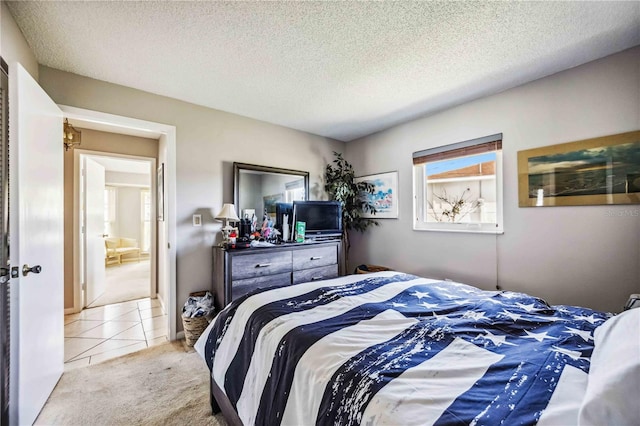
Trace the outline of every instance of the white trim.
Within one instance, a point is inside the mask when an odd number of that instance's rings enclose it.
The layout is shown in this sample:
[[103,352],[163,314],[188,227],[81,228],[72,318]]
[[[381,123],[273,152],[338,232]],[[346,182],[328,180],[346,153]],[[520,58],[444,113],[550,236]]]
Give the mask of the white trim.
[[79,211],[80,201],[80,175],[81,171],[80,162],[80,156],[74,152],[73,162],[74,160],[73,193],[73,239],[72,244],[73,266],[73,281],[74,299],[73,308],[74,312],[81,312],[83,308],[83,303],[82,282],[80,270],[81,266],[80,256],[77,254],[80,242],[82,237],[80,231],[80,215]]
[[[467,228],[462,229],[448,228],[419,228],[415,225],[413,229],[415,231],[441,232],[466,233],[485,234],[500,235],[504,234],[504,230],[491,229],[483,228],[479,226],[475,229],[471,226]],[[492,228],[496,225],[491,224]],[[450,225],[456,225],[455,223]],[[464,224],[460,225],[464,227]]]
[[[157,222],[158,226],[165,226],[170,247],[167,251],[158,246],[158,263],[159,267],[164,264],[168,270],[168,276],[169,301],[165,305],[165,312],[167,312],[169,336],[170,341],[176,339],[176,248],[177,243],[176,236],[176,130],[175,126],[79,108],[63,105],[58,105],[63,112],[64,116],[71,119],[84,120],[111,126],[117,132],[126,134],[128,130],[145,131],[160,134],[158,162],[165,162],[165,204],[166,214],[164,222]],[[74,308],[79,305],[80,294],[74,294]],[[77,214],[74,210],[74,228],[77,228]],[[153,184],[155,185],[155,173],[152,173]],[[76,192],[75,183],[73,192]]]
[[[147,132],[150,138],[157,138],[164,134],[169,134],[172,128],[175,134],[175,126],[158,123],[127,117],[80,108],[58,104],[58,106],[63,112],[66,118],[85,121],[100,124],[112,128],[117,133],[129,134],[126,131]],[[113,128],[118,128],[122,131],[120,131]]]
[[168,312],[170,320],[169,326],[170,336],[170,340],[176,340],[177,315],[176,309],[177,297],[177,275],[176,263],[177,241],[177,228],[176,224],[177,212],[176,194],[177,189],[176,178],[177,173],[176,168],[176,131],[175,126],[170,126],[170,129],[165,134],[160,137],[161,146],[164,139],[166,149],[165,168],[164,172],[165,182],[165,207],[167,215],[162,223],[168,226],[168,237],[169,245],[168,250],[169,286],[169,307]]
[[[82,157],[109,157],[129,159],[143,161],[149,163],[149,175],[153,189],[155,186],[154,177],[157,163],[156,158],[116,153],[104,151],[94,151],[75,148],[74,153],[74,204],[73,208],[74,214],[74,223],[73,227],[76,238],[73,239],[74,284],[74,304],[73,308],[76,312],[80,312],[84,307],[83,293],[82,286],[83,283],[81,271],[81,257],[77,255],[83,236],[80,227],[80,219],[79,215],[80,209],[80,175],[81,171]],[[156,227],[151,227],[151,252],[149,256],[150,260],[150,284],[149,293],[151,298],[156,298],[157,278],[157,242]],[[154,191],[152,191],[152,217],[155,217],[155,198]]]

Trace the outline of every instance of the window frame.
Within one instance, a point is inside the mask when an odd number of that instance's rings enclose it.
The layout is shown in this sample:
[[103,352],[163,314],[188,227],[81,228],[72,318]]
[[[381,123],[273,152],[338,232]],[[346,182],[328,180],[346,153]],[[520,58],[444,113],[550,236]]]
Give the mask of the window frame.
[[[502,133],[457,143],[420,151],[413,153],[413,231],[458,232],[465,233],[504,234],[504,218],[503,214],[504,200],[503,177],[503,155],[501,143],[502,139]],[[428,213],[427,196],[427,183],[425,165],[432,162],[441,161],[441,159],[435,159],[431,161],[421,161],[426,157],[432,156],[437,157],[444,154],[446,158],[462,158],[478,154],[474,152],[474,147],[482,145],[488,142],[497,142],[500,141],[500,147],[489,152],[496,152],[496,168],[495,172],[496,190],[496,223],[472,222],[468,223],[428,222],[425,217]],[[461,154],[447,157],[447,153],[459,151]],[[470,151],[465,156],[464,151]]]
[[[141,249],[141,253],[150,253],[151,249],[153,215],[153,200],[150,188],[140,188],[140,198],[141,228],[140,245]],[[148,213],[148,219],[145,214]],[[146,203],[146,199],[148,199],[148,203]],[[148,211],[146,208],[148,205]]]
[[112,234],[113,227],[117,220],[117,212],[118,194],[117,187],[110,185],[105,185],[104,192],[104,214],[103,223],[104,233],[108,235]]

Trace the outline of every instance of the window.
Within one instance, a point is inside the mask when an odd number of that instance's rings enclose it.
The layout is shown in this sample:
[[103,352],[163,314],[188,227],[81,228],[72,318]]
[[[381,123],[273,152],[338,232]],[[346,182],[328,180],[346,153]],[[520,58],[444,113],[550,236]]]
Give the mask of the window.
[[299,179],[294,181],[285,183],[285,203],[291,203],[295,200],[305,200],[305,194],[304,179]]
[[151,194],[148,189],[144,189],[140,191],[141,197],[141,211],[142,233],[142,239],[141,237],[142,244],[141,248],[143,253],[149,253],[151,245]]
[[414,175],[414,230],[422,230],[498,233],[503,233],[502,213],[502,133],[485,137],[413,153]]
[[111,235],[112,233],[114,223],[116,220],[116,199],[117,189],[114,187],[106,186],[104,190],[104,234]]

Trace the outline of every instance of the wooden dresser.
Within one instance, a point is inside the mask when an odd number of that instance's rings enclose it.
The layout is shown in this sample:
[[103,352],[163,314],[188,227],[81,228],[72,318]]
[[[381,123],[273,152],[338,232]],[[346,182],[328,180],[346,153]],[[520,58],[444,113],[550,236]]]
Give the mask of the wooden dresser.
[[304,282],[334,278],[344,274],[340,270],[341,260],[341,240],[331,240],[331,241],[288,244],[264,248],[228,249],[213,247],[213,291],[215,298],[216,309],[221,309],[233,300],[257,288],[286,284],[296,284]]

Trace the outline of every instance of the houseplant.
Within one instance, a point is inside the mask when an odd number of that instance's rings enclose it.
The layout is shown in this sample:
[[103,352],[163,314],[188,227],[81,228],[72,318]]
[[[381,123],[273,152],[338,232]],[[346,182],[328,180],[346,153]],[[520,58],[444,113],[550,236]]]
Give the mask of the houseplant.
[[341,203],[342,210],[343,241],[345,249],[345,256],[348,260],[348,253],[350,248],[349,231],[354,230],[364,232],[368,227],[380,225],[376,220],[362,217],[364,213],[376,213],[375,207],[370,198],[362,195],[370,194],[374,194],[375,189],[374,185],[368,182],[354,182],[354,171],[352,165],[343,158],[341,153],[334,152],[335,158],[332,163],[327,164],[325,171],[325,190],[329,195],[330,198]]

